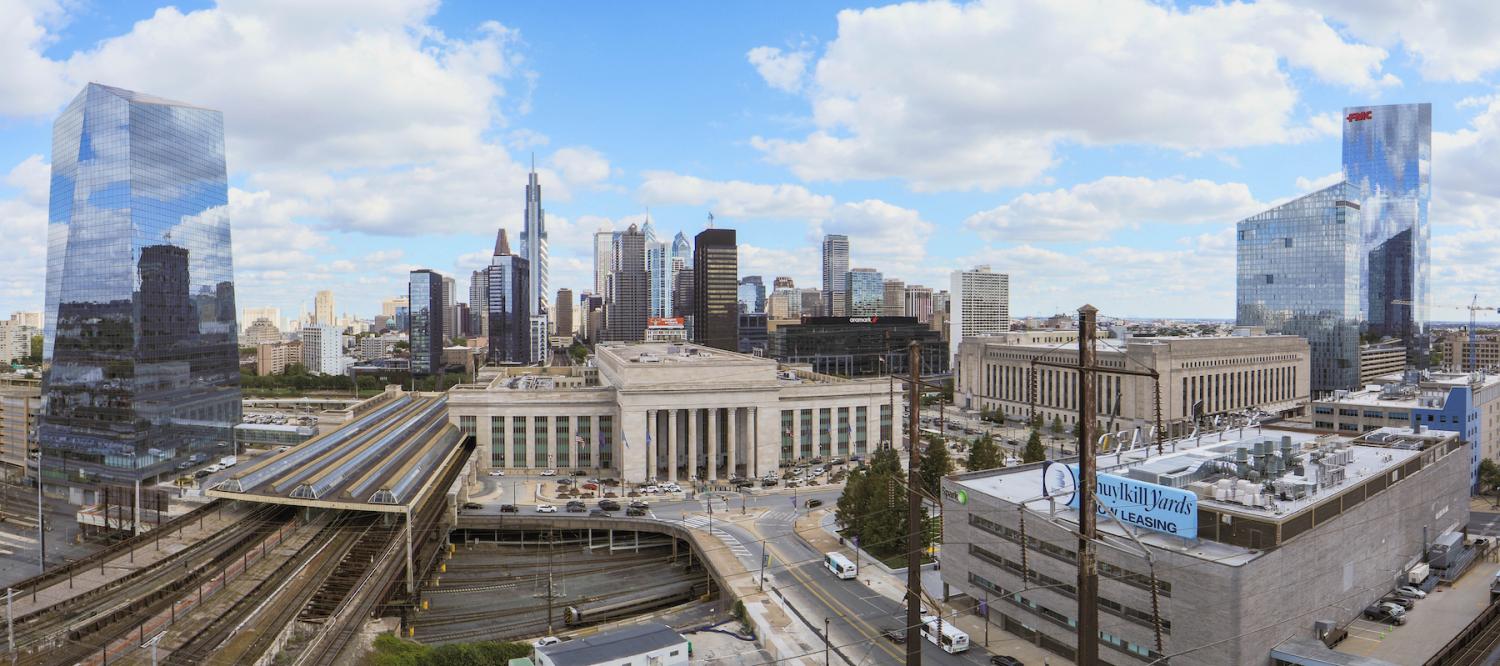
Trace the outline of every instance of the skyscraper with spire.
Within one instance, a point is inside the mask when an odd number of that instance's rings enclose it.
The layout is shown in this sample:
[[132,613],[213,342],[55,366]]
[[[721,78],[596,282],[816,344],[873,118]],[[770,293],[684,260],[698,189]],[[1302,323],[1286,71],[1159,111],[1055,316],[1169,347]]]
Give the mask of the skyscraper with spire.
[[541,332],[540,339],[532,339],[531,362],[539,362],[546,359],[549,304],[548,285],[548,254],[544,212],[541,200],[541,191],[533,157],[525,194],[526,200],[525,217],[520,239],[520,255],[529,263],[529,274],[531,330]]
[[529,283],[532,272],[526,258],[512,254],[503,226],[499,231],[490,265],[484,270],[487,302],[484,307],[487,324],[488,354],[486,362],[524,364],[533,362],[531,299],[534,292]]

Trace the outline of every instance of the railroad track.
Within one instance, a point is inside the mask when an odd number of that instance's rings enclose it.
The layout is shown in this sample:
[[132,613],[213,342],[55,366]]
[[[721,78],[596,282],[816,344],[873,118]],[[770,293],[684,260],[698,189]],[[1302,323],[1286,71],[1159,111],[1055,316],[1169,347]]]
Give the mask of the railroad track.
[[[347,645],[362,628],[365,622],[384,601],[384,591],[405,562],[396,554],[402,549],[402,539],[391,537],[399,531],[393,528],[387,530],[373,530],[366,532],[349,551],[356,559],[368,555],[370,559],[368,566],[352,571],[341,564],[333,577],[355,579],[348,587],[336,609],[323,618],[324,627],[294,662],[299,666],[333,666]],[[346,556],[343,561],[349,561],[350,557]]]
[[1463,648],[1444,661],[1444,666],[1477,666],[1490,663],[1489,657],[1500,648],[1500,618],[1489,623],[1479,634],[1474,636]]
[[258,640],[244,645],[245,651],[231,655],[225,645],[236,633],[263,611],[270,609],[270,622],[265,624],[272,638],[307,600],[307,596],[299,594],[304,586],[289,586],[289,581],[311,566],[314,578],[320,578],[332,572],[329,562],[337,565],[371,516],[346,511],[337,515],[278,566],[276,570],[222,613],[210,619],[203,627],[176,642],[162,663],[170,665],[195,666],[213,662],[236,663],[258,657],[262,652],[253,652],[262,642]]
[[140,627],[143,622],[175,606],[181,596],[217,576],[261,541],[257,536],[281,529],[294,519],[294,512],[286,507],[266,507],[227,529],[196,543],[191,547],[94,590],[18,618],[15,623],[18,650],[24,663],[50,664],[75,663],[103,649],[123,634]]

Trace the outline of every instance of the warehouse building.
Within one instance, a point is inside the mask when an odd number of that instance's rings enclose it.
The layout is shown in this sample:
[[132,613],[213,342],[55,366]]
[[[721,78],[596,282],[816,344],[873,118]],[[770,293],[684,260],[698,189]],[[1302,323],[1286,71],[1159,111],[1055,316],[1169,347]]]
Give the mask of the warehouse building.
[[[1100,657],[1106,664],[1146,664],[1170,654],[1173,666],[1271,663],[1282,643],[1302,644],[1336,634],[1374,600],[1415,578],[1455,576],[1471,563],[1476,550],[1464,546],[1461,531],[1469,519],[1467,446],[1451,431],[1386,427],[1359,437],[1246,427],[1174,442],[1160,455],[1152,446],[1099,457],[1099,498],[1114,513],[1099,516]],[[986,600],[992,623],[1069,659],[1076,648],[1076,500],[1071,493],[1076,470],[1062,461],[952,476],[943,481],[943,580],[974,605]],[[1458,544],[1450,553],[1425,563],[1429,544]]]

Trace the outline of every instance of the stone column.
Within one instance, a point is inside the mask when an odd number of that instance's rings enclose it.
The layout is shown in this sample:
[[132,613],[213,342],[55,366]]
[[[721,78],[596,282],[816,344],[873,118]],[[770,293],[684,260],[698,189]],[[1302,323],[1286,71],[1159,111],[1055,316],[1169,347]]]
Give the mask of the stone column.
[[689,482],[698,479],[697,464],[699,443],[698,430],[699,409],[690,409],[686,412],[688,417],[687,430],[687,445],[686,449],[687,463],[687,475]]
[[710,481],[717,480],[717,468],[719,445],[719,411],[716,407],[708,411],[707,440],[707,466],[705,480]]
[[737,476],[737,462],[738,434],[739,408],[731,407],[727,412],[727,449],[726,474],[731,479]]
[[578,421],[581,417],[577,415],[569,416],[569,423],[567,439],[569,447],[569,458],[566,466],[570,468],[566,473],[570,474],[572,469],[576,469],[579,455],[578,449],[583,445],[578,442]]
[[668,447],[667,458],[668,462],[666,480],[672,482],[677,482],[678,454],[678,427],[679,410],[673,409],[668,412],[668,436],[667,443]]
[[[614,468],[620,471],[622,482],[638,483],[645,478],[645,446],[643,436],[645,432],[646,412],[633,410],[622,410],[616,421],[615,431],[612,435],[614,460]],[[625,441],[629,441],[629,447],[625,446]]]
[[[512,436],[513,426],[510,417],[500,417],[502,422],[499,445],[502,447],[502,452],[506,467],[515,466],[512,457]],[[488,426],[493,428],[493,422]]]
[[645,470],[641,481],[650,481],[655,475],[655,426],[657,410],[646,410],[645,426],[641,434],[644,449]]

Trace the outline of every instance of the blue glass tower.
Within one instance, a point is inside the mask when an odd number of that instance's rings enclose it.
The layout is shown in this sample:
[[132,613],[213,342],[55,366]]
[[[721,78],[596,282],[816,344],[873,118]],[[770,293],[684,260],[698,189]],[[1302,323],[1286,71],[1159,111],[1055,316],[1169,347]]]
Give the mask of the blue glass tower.
[[54,123],[46,288],[45,376],[38,432],[43,483],[54,492],[66,491],[74,503],[90,503],[100,486],[152,480],[175,471],[175,465],[198,452],[203,457],[229,443],[240,415],[236,311],[232,267],[222,113],[100,84],[88,84]]
[[1343,139],[1343,174],[1354,188],[1363,211],[1361,264],[1364,283],[1360,308],[1366,313],[1368,332],[1374,336],[1392,336],[1406,341],[1409,361],[1425,368],[1429,311],[1429,220],[1431,145],[1431,104],[1422,103],[1345,108]]
[[428,375],[443,372],[442,353],[445,344],[442,333],[442,275],[428,269],[419,269],[409,272],[409,325],[410,371],[415,375]]
[[1360,375],[1361,292],[1361,207],[1353,201],[1358,192],[1350,183],[1341,182],[1240,221],[1237,226],[1237,321],[1240,325],[1263,326],[1270,332],[1301,336],[1308,340],[1310,348],[1310,389],[1321,392],[1357,387]]
[[493,364],[525,364],[531,362],[531,343],[529,265],[525,257],[512,254],[504,228],[500,228],[490,266],[484,269],[488,286],[485,308],[488,326],[487,362]]

